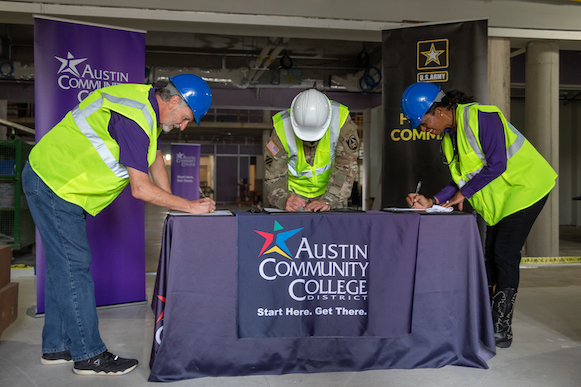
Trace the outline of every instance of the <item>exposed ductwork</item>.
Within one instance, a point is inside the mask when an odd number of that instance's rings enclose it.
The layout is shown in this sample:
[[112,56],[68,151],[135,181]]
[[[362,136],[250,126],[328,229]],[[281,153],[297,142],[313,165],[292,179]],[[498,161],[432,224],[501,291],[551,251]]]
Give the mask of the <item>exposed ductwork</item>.
[[247,75],[244,83],[241,87],[247,87],[257,81],[265,70],[267,70],[283,49],[285,49],[290,38],[270,38],[268,44],[264,47],[259,55],[251,64],[250,71]]

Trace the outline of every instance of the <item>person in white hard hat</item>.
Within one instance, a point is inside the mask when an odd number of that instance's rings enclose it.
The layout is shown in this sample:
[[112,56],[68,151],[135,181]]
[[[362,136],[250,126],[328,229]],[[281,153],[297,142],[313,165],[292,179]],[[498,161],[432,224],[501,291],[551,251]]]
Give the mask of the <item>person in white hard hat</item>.
[[272,206],[288,211],[327,211],[331,209],[347,207],[347,202],[351,192],[357,168],[357,153],[359,142],[357,127],[352,121],[347,107],[329,100],[326,95],[314,89],[309,89],[298,94],[292,102],[290,109],[277,113],[273,118],[274,129],[264,152],[266,170],[265,177],[267,201]]

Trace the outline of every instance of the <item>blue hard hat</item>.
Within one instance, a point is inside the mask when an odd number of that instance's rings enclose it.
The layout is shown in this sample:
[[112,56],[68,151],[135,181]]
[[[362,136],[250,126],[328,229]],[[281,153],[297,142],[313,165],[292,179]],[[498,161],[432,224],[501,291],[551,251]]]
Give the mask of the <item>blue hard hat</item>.
[[193,74],[180,74],[169,79],[179,92],[193,112],[195,121],[199,125],[201,120],[205,115],[209,109],[212,101],[212,95],[209,85],[200,77]]
[[442,92],[441,87],[432,83],[424,82],[418,82],[409,86],[404,92],[401,99],[401,108],[403,113],[410,122],[412,128],[417,128],[420,124],[423,117]]

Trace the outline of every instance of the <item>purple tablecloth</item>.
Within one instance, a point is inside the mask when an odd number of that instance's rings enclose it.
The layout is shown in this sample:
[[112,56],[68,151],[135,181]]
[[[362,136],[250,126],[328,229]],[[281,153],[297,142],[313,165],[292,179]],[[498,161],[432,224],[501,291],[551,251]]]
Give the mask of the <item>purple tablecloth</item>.
[[[398,368],[435,368],[451,365],[487,368],[486,361],[495,355],[495,346],[482,248],[475,218],[471,215],[397,214],[372,211],[358,214],[330,214],[322,216],[351,217],[358,222],[370,222],[395,238],[408,242],[414,232],[417,243],[417,257],[412,305],[411,333],[400,337],[369,336],[359,337],[291,337],[239,338],[237,319],[238,298],[237,279],[237,217],[210,217],[168,216],[165,225],[158,275],[152,303],[156,316],[156,323],[149,381],[173,381],[198,377],[345,371]],[[419,228],[403,227],[419,217]],[[370,298],[380,299],[382,294],[369,294]],[[262,220],[263,214],[250,215]],[[385,254],[391,259],[398,259],[396,255]],[[386,281],[390,281],[390,273],[385,272]],[[286,215],[309,217],[314,215]],[[357,227],[352,233],[362,232]]]

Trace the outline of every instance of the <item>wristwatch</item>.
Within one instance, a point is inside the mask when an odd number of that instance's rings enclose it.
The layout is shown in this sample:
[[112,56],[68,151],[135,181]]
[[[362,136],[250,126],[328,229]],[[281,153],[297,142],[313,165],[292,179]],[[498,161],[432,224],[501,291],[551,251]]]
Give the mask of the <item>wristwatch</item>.
[[437,204],[436,201],[435,197],[433,197],[431,198],[432,202],[432,206],[436,205]]

